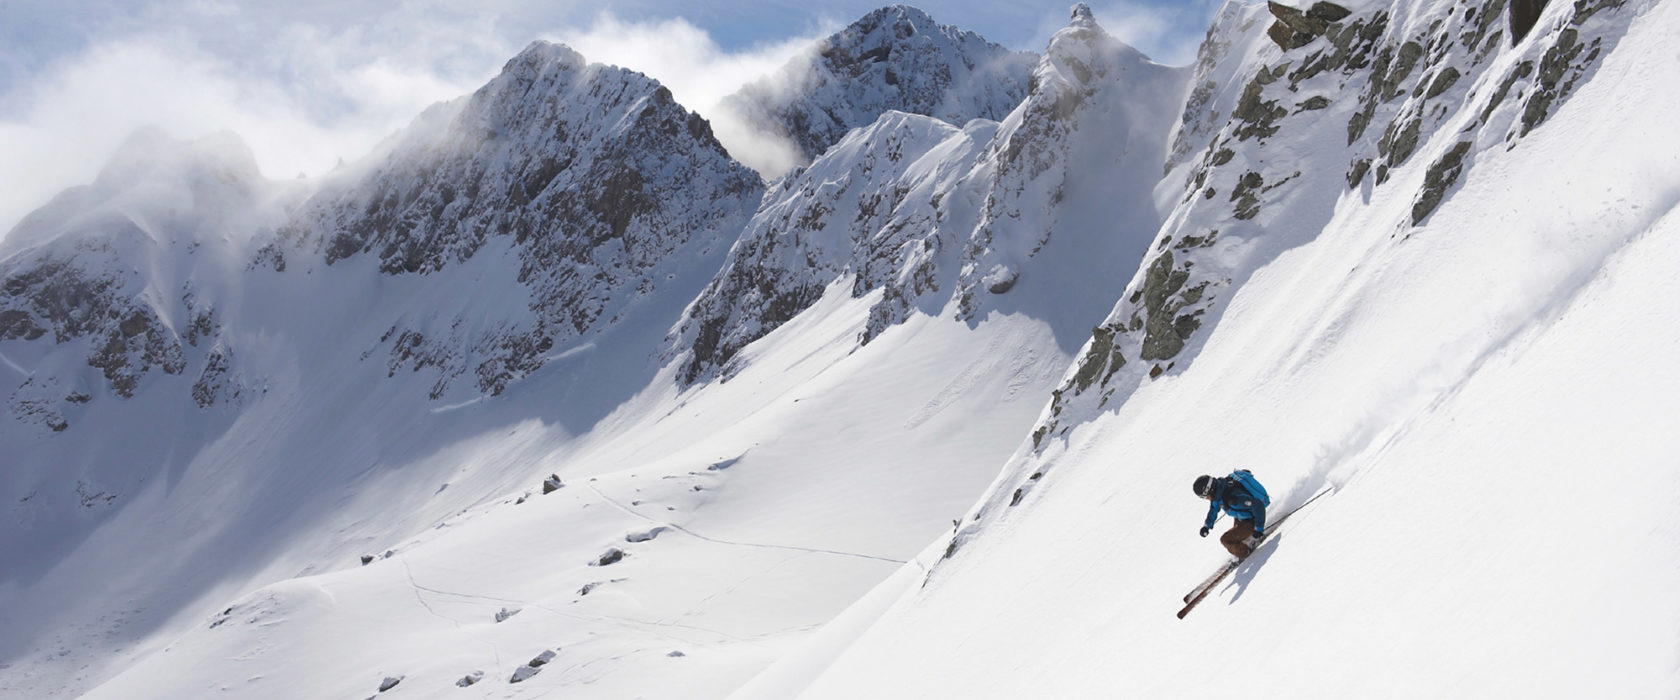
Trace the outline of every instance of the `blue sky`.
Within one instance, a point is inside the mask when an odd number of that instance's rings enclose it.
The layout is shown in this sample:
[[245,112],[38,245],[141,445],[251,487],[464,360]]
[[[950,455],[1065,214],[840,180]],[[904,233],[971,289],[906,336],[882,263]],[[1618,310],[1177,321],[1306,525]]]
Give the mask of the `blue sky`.
[[[89,181],[108,155],[137,127],[155,124],[183,139],[227,129],[247,140],[270,178],[322,173],[341,158],[354,159],[433,102],[466,94],[492,76],[509,57],[536,38],[567,42],[591,60],[639,69],[669,85],[680,101],[703,114],[718,98],[784,62],[796,51],[885,3],[871,0],[711,2],[667,0],[362,0],[293,0],[279,3],[230,0],[0,0],[0,155],[0,233],[63,187]],[[1104,28],[1164,63],[1187,64],[1221,0],[1097,0],[1089,3]],[[1016,49],[1041,50],[1052,33],[1068,23],[1069,0],[926,0],[913,3],[938,19]]]

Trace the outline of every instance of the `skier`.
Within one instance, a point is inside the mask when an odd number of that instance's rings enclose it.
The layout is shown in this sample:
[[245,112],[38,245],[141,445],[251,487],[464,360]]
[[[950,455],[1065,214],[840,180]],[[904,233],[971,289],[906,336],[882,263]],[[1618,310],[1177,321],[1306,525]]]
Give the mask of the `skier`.
[[1269,498],[1264,489],[1247,469],[1238,469],[1222,479],[1203,474],[1194,481],[1193,488],[1196,495],[1211,502],[1200,536],[1206,538],[1223,510],[1235,520],[1234,526],[1219,539],[1229,552],[1239,559],[1245,558],[1253,551],[1253,547],[1265,536],[1266,512]]

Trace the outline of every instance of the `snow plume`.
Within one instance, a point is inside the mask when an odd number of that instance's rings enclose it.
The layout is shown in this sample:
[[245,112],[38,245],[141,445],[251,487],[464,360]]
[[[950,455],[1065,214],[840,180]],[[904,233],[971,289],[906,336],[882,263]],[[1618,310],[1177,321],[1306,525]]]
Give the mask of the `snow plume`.
[[809,34],[733,52],[723,49],[706,31],[681,18],[649,22],[628,22],[610,13],[602,11],[586,29],[563,31],[550,37],[577,50],[592,62],[616,65],[640,71],[670,88],[677,102],[707,118],[719,140],[733,157],[771,179],[798,164],[797,147],[786,139],[753,127],[740,113],[723,105],[723,99],[757,77],[769,74],[812,45],[819,37],[835,31],[837,25],[826,23]]
[[[1189,0],[1177,3],[1157,3],[1144,0],[1117,0],[1119,1],[1086,3],[1091,14],[1100,18],[1103,28],[1111,35],[1165,65],[1185,65],[1194,61],[1198,44],[1207,26],[1207,20],[1221,4],[1221,0]],[[1036,34],[1036,39],[1029,45],[1040,46],[1046,45],[1053,34],[1066,26],[1066,15],[1043,13]]]
[[86,183],[129,136],[141,127],[156,126],[178,138],[195,139],[214,132],[231,131],[249,143],[260,169],[271,178],[322,174],[339,162],[357,159],[377,140],[395,131],[429,103],[467,93],[493,71],[493,62],[469,80],[458,81],[431,71],[385,58],[333,57],[333,46],[341,41],[302,28],[279,40],[292,78],[264,77],[188,43],[167,38],[145,37],[94,46],[60,64],[17,92],[19,111],[0,122],[0,151],[9,154],[0,171],[0,230],[7,232],[24,214],[67,186]]

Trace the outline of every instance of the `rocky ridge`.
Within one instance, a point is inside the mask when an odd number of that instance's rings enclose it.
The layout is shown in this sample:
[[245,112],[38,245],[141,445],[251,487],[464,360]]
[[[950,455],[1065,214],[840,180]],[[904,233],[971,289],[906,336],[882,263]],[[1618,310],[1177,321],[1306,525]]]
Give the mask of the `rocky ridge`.
[[1025,98],[1035,55],[1010,51],[973,33],[940,24],[918,8],[897,4],[872,12],[828,38],[772,75],[744,87],[723,104],[760,129],[795,143],[804,163],[809,163],[855,128],[868,125],[885,112],[898,111],[934,117],[959,127],[974,118],[1001,120]]
[[193,378],[192,398],[201,408],[239,399],[247,381],[229,374],[230,348],[220,340],[224,324],[216,308],[231,292],[223,272],[239,254],[242,236],[229,236],[272,220],[281,208],[278,201],[296,199],[299,191],[262,180],[249,150],[234,135],[220,134],[193,142],[180,142],[154,129],[135,133],[91,185],[70,189],[21,222],[0,250],[0,341],[9,341],[8,357],[35,359],[35,367],[7,398],[12,416],[60,432],[98,395],[133,398],[142,380],[154,371]]
[[[1619,0],[1586,0],[1543,16],[1529,37],[1512,47],[1504,21],[1505,0],[1454,3],[1444,14],[1397,17],[1376,6],[1356,12],[1322,1],[1304,10],[1269,2],[1271,43],[1253,45],[1247,54],[1224,54],[1248,76],[1223,125],[1189,165],[1178,202],[1126,292],[1103,323],[1098,324],[1031,437],[1037,456],[1063,435],[1166,372],[1184,371],[1222,312],[1224,303],[1265,260],[1312,239],[1329,220],[1335,201],[1351,188],[1415,187],[1410,218],[1395,222],[1394,239],[1413,235],[1471,167],[1478,149],[1513,147],[1566,97],[1626,25]],[[1013,463],[967,524],[955,532],[948,553],[979,532],[986,518],[1022,501],[1045,475],[1044,460],[1035,456]],[[1271,153],[1272,142],[1319,145],[1348,154],[1346,174],[1305,171],[1301,159]],[[1204,45],[1202,56],[1219,56],[1221,47]],[[1223,41],[1221,32],[1210,32],[1208,43]]]
[[675,103],[667,89],[637,72],[591,64],[566,47],[538,41],[508,63],[501,74],[462,103],[438,126],[419,125],[364,177],[322,190],[293,224],[280,231],[280,251],[300,250],[333,264],[362,255],[375,255],[381,274],[423,275],[468,262],[495,239],[511,239],[518,283],[528,291],[524,308],[500,315],[493,327],[473,330],[486,311],[466,308],[452,317],[393,324],[382,337],[391,370],[429,368],[439,373],[431,396],[442,397],[456,377],[470,373],[477,391],[493,395],[542,366],[547,353],[614,322],[640,298],[654,291],[685,255],[699,257],[726,249],[763,192],[758,176],[729,158],[704,120]]
[[1130,265],[1159,223],[1147,193],[1154,183],[1125,180],[1137,158],[1161,161],[1166,130],[1173,116],[1154,107],[1179,96],[1184,72],[1154,64],[1101,29],[1085,4],[1075,5],[1069,26],[1056,34],[1032,75],[1028,97],[1000,123],[974,122],[960,130],[928,118],[894,112],[853,133],[806,169],[795,170],[773,187],[720,274],[698,298],[673,338],[675,353],[687,352],[679,375],[686,383],[729,374],[735,354],[814,303],[829,285],[845,281],[853,298],[879,292],[857,341],[864,344],[915,312],[938,314],[950,302],[954,319],[975,323],[1035,267],[1055,239],[1065,250],[1079,249],[1083,263],[1039,277],[1037,296],[1063,300],[1084,274],[1111,277],[1107,264]]

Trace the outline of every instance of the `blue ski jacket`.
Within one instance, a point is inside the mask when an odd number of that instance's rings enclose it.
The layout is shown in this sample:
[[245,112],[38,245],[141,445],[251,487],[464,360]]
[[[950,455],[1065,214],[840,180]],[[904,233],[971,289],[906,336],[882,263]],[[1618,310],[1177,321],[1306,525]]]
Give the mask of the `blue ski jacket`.
[[[1266,522],[1266,509],[1269,499],[1264,491],[1246,470],[1238,470],[1227,477],[1216,479],[1212,488],[1212,496],[1205,524],[1210,529],[1214,526],[1222,511],[1238,521],[1251,520],[1257,533],[1263,533]],[[1255,493],[1245,482],[1252,482],[1261,493]]]

